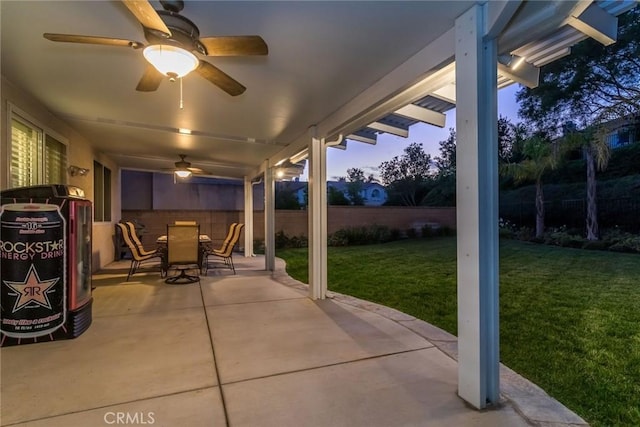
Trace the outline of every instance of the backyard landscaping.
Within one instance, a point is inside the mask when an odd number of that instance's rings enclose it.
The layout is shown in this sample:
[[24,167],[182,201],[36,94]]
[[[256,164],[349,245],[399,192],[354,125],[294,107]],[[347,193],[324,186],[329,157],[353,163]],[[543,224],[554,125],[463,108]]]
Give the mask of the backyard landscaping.
[[[504,239],[500,247],[500,309],[501,359],[503,363],[537,384],[594,426],[640,426],[640,255],[566,248]],[[398,309],[456,334],[456,237],[438,237],[425,239],[411,239],[376,245],[329,248],[328,279],[330,290],[351,295]],[[286,260],[288,274],[301,281],[307,283],[307,249],[281,249],[276,255]]]

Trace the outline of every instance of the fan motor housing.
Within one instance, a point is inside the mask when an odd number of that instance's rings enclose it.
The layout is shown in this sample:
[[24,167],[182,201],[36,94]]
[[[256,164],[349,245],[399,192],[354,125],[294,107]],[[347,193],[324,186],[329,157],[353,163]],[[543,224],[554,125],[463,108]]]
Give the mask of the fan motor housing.
[[166,34],[157,30],[144,27],[145,37],[150,44],[172,44],[204,55],[208,55],[206,49],[199,40],[200,33],[198,28],[192,21],[185,17],[176,13],[169,11],[156,11],[166,25],[172,33],[170,37],[166,37]]

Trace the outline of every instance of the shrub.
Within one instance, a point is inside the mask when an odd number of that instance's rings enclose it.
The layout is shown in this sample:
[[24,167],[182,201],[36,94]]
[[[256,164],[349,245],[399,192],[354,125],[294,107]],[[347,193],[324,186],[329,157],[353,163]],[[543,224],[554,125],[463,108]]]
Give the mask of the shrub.
[[348,239],[344,230],[339,230],[329,236],[327,242],[328,246],[347,246],[349,243]]
[[282,249],[288,247],[288,243],[289,239],[288,238],[285,234],[283,230],[276,232],[275,237],[275,245],[276,249]]
[[438,224],[434,223],[427,223],[422,227],[421,232],[422,237],[430,237],[443,235],[442,227]]
[[523,226],[512,234],[508,228],[500,228],[500,237],[509,238],[515,238],[521,240],[526,240],[531,242],[566,247],[578,248],[590,250],[609,250],[617,252],[623,252],[640,253],[640,235],[625,232],[616,227],[603,233],[601,240],[594,241],[590,241],[583,237],[580,230],[576,229],[569,229],[565,226],[552,228],[541,237],[533,237],[533,230]]
[[393,241],[398,240],[402,238],[402,234],[400,230],[395,228],[390,230],[390,236],[389,234],[390,241]]
[[532,228],[522,226],[515,233],[515,238],[520,240],[527,241],[533,241],[534,237],[534,232]]
[[306,236],[298,236],[288,237],[282,230],[275,233],[275,245],[276,249],[294,248],[298,248],[307,247],[308,243],[308,240]]
[[265,248],[264,241],[259,239],[255,239],[253,245],[254,249],[254,253],[259,254],[264,254],[265,252]]
[[513,239],[515,238],[515,232],[507,228],[499,228],[499,236],[500,238]]
[[328,245],[333,246],[364,245],[369,244],[384,243],[393,240],[393,237],[399,237],[400,233],[399,230],[392,231],[387,226],[372,225],[370,226],[365,226],[348,228],[339,230],[329,236]]
[[443,236],[455,236],[456,234],[456,230],[448,226],[444,226],[439,229],[440,231],[440,235]]
[[603,240],[599,240],[593,241],[588,240],[583,244],[582,248],[588,250],[606,250],[609,248],[610,244],[609,242]]

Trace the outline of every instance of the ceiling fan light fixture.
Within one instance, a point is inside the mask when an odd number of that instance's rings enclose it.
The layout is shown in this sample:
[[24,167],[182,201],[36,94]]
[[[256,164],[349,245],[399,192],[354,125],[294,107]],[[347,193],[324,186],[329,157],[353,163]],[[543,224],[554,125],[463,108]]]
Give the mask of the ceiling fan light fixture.
[[155,67],[158,71],[164,75],[176,78],[181,78],[197,68],[199,61],[194,54],[177,46],[169,45],[156,44],[147,46],[142,52],[146,60]]
[[187,178],[191,176],[192,174],[193,173],[189,170],[187,169],[179,169],[175,171],[176,176],[180,177],[181,178]]

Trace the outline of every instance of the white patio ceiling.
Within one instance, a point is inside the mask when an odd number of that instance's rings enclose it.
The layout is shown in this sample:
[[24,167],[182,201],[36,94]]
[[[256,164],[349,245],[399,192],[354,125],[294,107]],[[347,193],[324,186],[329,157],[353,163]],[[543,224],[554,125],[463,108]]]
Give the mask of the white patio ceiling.
[[[184,79],[184,109],[179,108],[179,84],[164,81],[157,92],[146,93],[134,91],[145,65],[141,52],[125,48],[50,42],[41,36],[45,32],[106,36],[145,41],[140,25],[121,3],[108,1],[62,2],[2,1],[1,6],[2,74],[9,82],[29,92],[91,142],[97,150],[109,154],[121,167],[142,170],[161,170],[172,167],[181,152],[194,164],[219,176],[238,178],[256,173],[268,158],[272,165],[304,149],[310,127],[315,125],[320,137],[334,138],[338,133],[374,143],[376,132],[405,132],[416,119],[442,125],[441,113],[455,106],[455,67],[453,63],[453,28],[455,20],[476,1],[373,2],[223,2],[187,1],[182,14],[197,23],[202,36],[249,34],[260,34],[270,47],[268,57],[206,58],[246,86],[248,91],[236,98],[228,95],[193,73]],[[501,65],[499,86],[511,84],[515,78],[531,82],[536,67],[567,53],[571,45],[586,37],[607,32],[597,24],[634,6],[634,1],[510,2],[506,7],[518,9],[499,42],[501,54],[517,53],[530,61],[517,74]],[[599,9],[587,24],[577,18],[590,6]],[[193,130],[191,136],[178,133],[179,127]]]

